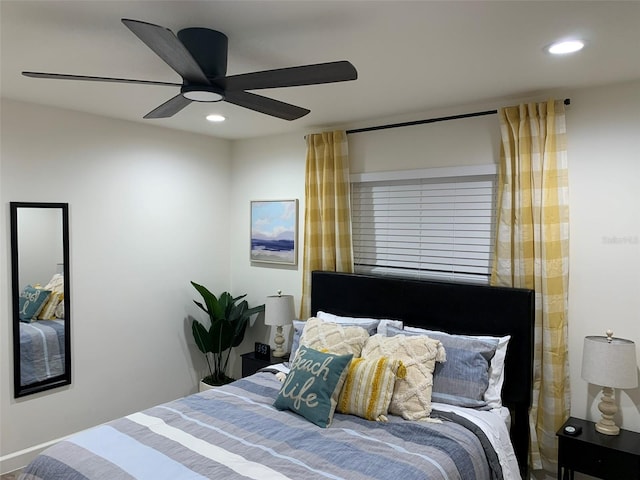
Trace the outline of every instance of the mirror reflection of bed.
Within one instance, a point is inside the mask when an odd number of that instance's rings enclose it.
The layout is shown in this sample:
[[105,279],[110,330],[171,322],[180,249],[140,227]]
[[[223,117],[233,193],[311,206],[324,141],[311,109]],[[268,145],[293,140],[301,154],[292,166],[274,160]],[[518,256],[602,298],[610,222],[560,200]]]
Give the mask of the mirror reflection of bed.
[[[26,282],[20,293],[20,383],[23,387],[57,377],[64,374],[65,356],[65,347],[64,342],[65,336],[64,299],[64,277],[62,273],[54,273],[49,282]],[[61,262],[58,270],[63,271]]]
[[68,290],[64,277],[68,275],[68,208],[66,204],[11,202],[13,296],[14,308],[14,388],[16,397],[70,383],[69,340]]

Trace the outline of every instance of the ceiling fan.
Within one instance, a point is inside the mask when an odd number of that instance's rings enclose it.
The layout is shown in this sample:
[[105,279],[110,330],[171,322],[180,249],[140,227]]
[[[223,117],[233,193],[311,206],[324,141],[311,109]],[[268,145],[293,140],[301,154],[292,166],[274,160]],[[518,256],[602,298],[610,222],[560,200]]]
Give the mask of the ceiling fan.
[[25,71],[21,73],[27,77],[55,79],[125,83],[171,86],[180,87],[180,93],[145,115],[144,119],[165,118],[173,116],[194,101],[203,102],[225,101],[249,109],[286,120],[294,120],[308,114],[310,110],[245,91],[252,90],[309,85],[347,81],[357,79],[357,71],[349,61],[340,61],[307,65],[226,76],[228,39],[223,33],[205,28],[188,28],[180,30],[177,35],[167,28],[136,20],[122,19],[123,23],[141,40],[183,78],[183,84],[153,81]]

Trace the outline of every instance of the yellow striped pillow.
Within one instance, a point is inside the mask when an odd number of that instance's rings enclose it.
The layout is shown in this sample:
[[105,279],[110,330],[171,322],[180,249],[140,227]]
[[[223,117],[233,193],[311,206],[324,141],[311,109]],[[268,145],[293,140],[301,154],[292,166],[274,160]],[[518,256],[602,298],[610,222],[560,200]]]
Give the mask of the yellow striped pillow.
[[376,359],[354,358],[349,365],[346,379],[338,401],[337,412],[356,415],[368,420],[387,421],[386,416],[393,394],[396,377],[404,378],[406,374],[406,369],[400,360],[392,360],[387,357],[381,357]]

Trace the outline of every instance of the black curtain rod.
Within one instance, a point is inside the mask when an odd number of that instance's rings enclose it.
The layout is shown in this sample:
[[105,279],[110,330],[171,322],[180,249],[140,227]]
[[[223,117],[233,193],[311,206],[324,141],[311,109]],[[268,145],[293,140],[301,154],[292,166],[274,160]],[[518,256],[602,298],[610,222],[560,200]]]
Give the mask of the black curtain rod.
[[[383,125],[375,126],[349,130],[346,131],[347,134],[366,132],[386,129],[410,126],[458,119],[467,118],[497,114],[499,110],[490,110],[464,114],[442,117],[421,120]],[[568,98],[564,99],[564,105],[570,105],[570,99]]]

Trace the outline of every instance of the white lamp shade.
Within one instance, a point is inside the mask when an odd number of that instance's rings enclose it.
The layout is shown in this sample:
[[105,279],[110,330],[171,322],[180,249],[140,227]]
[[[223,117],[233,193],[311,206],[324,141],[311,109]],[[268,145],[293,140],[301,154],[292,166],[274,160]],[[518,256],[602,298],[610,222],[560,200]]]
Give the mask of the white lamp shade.
[[599,386],[625,389],[638,387],[636,352],[635,342],[619,338],[599,336],[586,336],[584,342],[582,368],[582,378],[588,382]]
[[291,324],[295,317],[294,300],[292,295],[278,295],[274,296],[268,296],[265,305],[265,325],[282,326]]

